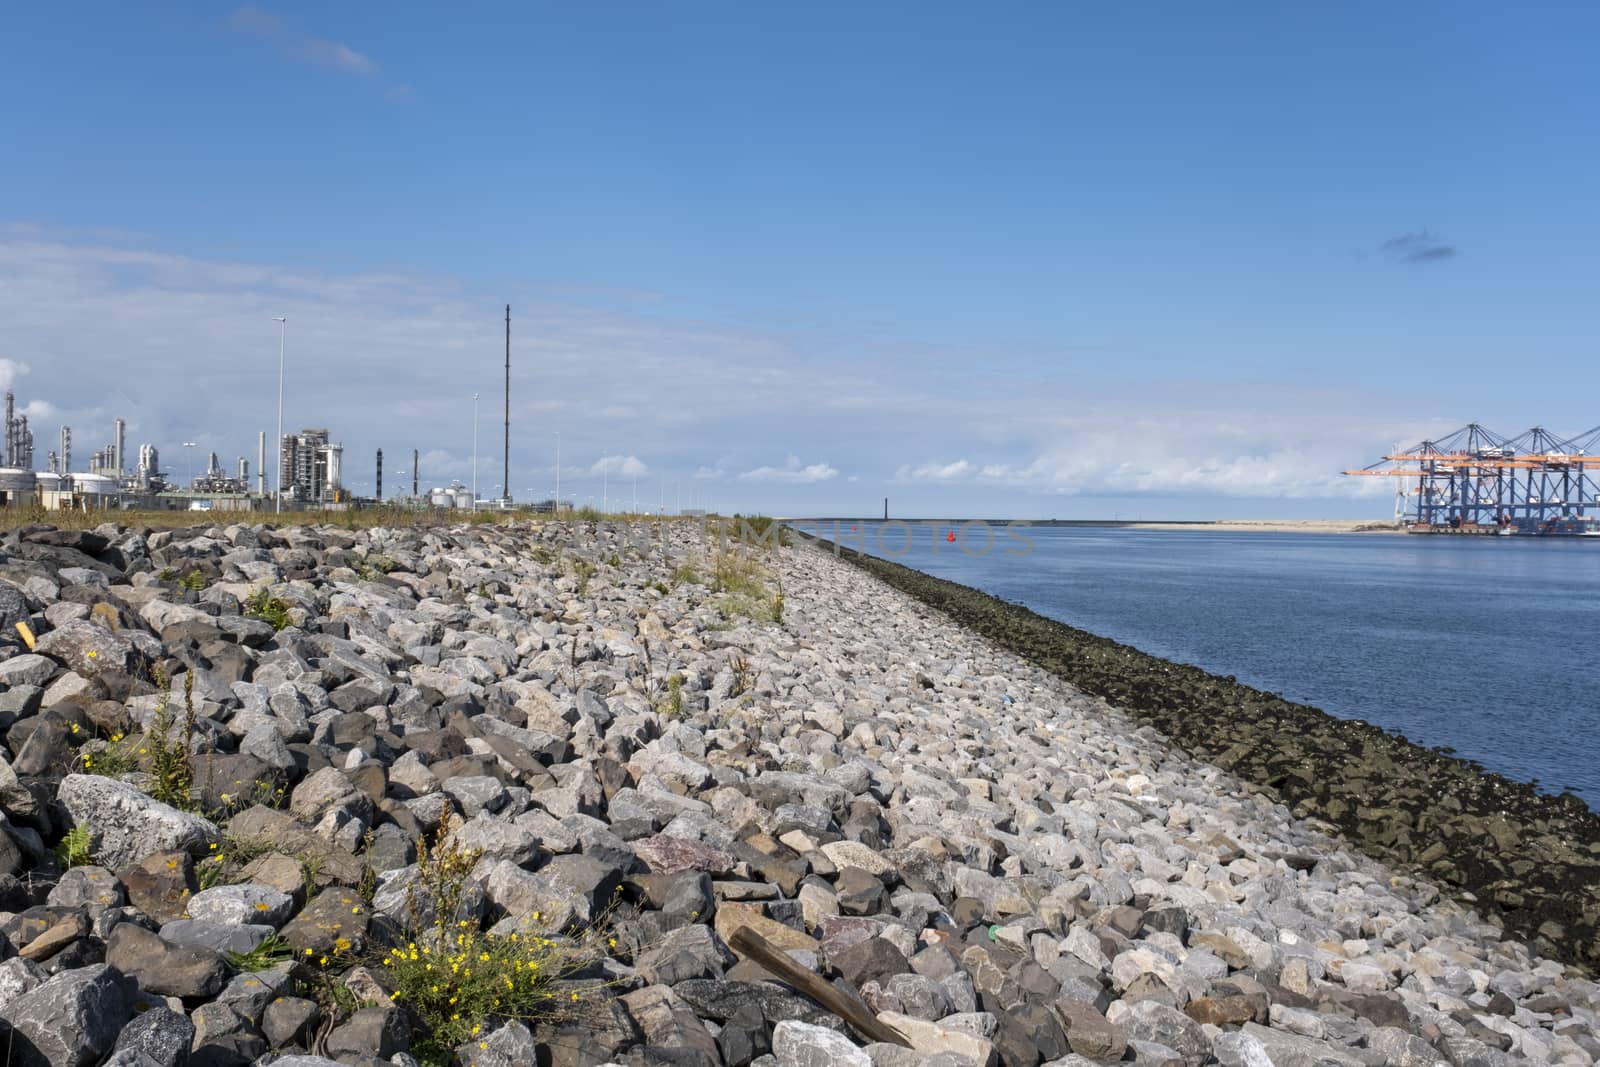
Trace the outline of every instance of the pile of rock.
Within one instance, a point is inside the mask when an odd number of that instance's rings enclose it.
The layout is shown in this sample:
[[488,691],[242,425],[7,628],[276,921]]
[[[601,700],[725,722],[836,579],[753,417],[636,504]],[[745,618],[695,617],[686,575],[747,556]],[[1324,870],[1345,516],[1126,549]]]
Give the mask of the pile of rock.
[[[0,773],[0,1035],[15,1063],[64,1067],[341,1062],[407,1064],[422,1021],[394,1000],[383,951],[403,939],[419,887],[418,848],[449,814],[453,842],[476,853],[469,916],[482,925],[538,923],[554,935],[601,922],[609,958],[593,963],[584,1012],[486,1026],[460,1062],[821,1067],[1083,1064],[1591,1064],[1600,1053],[1598,987],[1418,882],[1349,851],[1228,774],[1186,758],[1154,733],[811,546],[755,550],[782,595],[780,622],[707,585],[719,544],[687,524],[367,529],[232,527],[174,531],[21,529],[0,543],[0,727],[9,756]],[[905,1042],[869,1042],[837,1016],[729,947],[745,927],[873,1012]],[[151,750],[168,751],[188,747],[191,802],[162,804]],[[291,961],[248,964],[263,947],[287,946]]]

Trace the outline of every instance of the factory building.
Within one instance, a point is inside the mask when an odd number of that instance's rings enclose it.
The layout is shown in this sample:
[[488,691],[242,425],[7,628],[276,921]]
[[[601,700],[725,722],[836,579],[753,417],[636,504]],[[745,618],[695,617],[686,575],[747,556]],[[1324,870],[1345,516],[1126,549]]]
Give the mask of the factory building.
[[26,415],[18,416],[15,411],[15,395],[9,391],[5,394],[5,442],[0,471],[0,506],[28,506],[37,502],[37,477],[33,469],[33,438]]
[[284,434],[281,444],[281,478],[279,488],[285,499],[303,502],[330,503],[345,499],[341,481],[342,444],[331,443],[327,428],[303,429],[299,434]]

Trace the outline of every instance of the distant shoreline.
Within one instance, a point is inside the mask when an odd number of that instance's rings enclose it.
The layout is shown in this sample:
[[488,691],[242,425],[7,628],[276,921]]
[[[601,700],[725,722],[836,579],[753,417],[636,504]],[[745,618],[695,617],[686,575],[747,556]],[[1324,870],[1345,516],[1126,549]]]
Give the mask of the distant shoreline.
[[[969,522],[982,522],[994,524],[1021,523],[1031,527],[1104,528],[1179,531],[1201,530],[1231,532],[1348,534],[1361,533],[1403,534],[1403,529],[1392,521],[1365,519],[1260,519],[1196,520],[1123,520],[1118,519],[1068,520],[1057,519],[1033,520],[990,518],[890,518],[890,522],[903,522],[911,525],[942,524],[957,526]],[[875,517],[829,517],[815,518],[785,518],[784,522],[813,524],[842,523],[854,524],[884,521]]]

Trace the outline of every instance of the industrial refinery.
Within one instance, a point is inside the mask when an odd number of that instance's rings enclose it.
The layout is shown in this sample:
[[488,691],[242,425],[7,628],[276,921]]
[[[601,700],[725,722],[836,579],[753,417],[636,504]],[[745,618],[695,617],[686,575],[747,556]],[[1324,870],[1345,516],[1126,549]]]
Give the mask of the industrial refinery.
[[[141,443],[130,470],[126,421],[114,418],[109,439],[91,452],[80,470],[75,462],[74,428],[63,424],[41,472],[35,465],[35,432],[25,411],[19,415],[14,392],[5,393],[5,441],[0,472],[0,507],[53,510],[207,510],[228,511],[342,510],[376,505],[445,510],[508,509],[514,506],[510,484],[510,310],[507,305],[505,367],[506,399],[503,481],[495,486],[502,494],[488,501],[476,491],[477,454],[475,437],[473,488],[454,480],[442,487],[423,488],[420,449],[411,449],[410,492],[383,497],[383,449],[376,450],[372,496],[357,496],[344,482],[344,446],[325,426],[280,433],[274,484],[268,485],[268,432],[257,432],[253,486],[251,460],[242,454],[227,462],[216,450],[205,453],[204,467],[196,469],[197,442],[181,442],[182,465],[164,467],[156,443]],[[553,499],[530,505],[532,511],[555,511],[559,506]]]

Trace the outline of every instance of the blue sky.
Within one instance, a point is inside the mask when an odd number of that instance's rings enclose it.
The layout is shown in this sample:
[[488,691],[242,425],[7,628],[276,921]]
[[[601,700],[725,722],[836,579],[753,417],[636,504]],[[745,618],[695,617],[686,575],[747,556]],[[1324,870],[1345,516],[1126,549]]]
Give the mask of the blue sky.
[[1592,289],[1597,174],[1593,6],[1396,5],[698,4],[547,5],[103,5],[9,9],[0,40],[0,374],[30,407],[41,454],[67,421],[83,460],[119,414],[178,466],[181,441],[253,458],[255,432],[276,422],[276,314],[289,315],[289,424],[328,426],[343,440],[351,479],[371,481],[371,452],[424,452],[423,481],[471,480],[471,393],[483,393],[481,487],[497,483],[503,305],[513,304],[513,491],[542,496],[555,482],[554,430],[562,431],[562,490],[600,497],[602,468],[641,496],[776,513],[895,513],[1086,517],[1361,516],[1387,513],[1385,487],[1337,476],[1387,449],[1476,419],[1506,434],[1539,422],[1569,434],[1595,425]]

